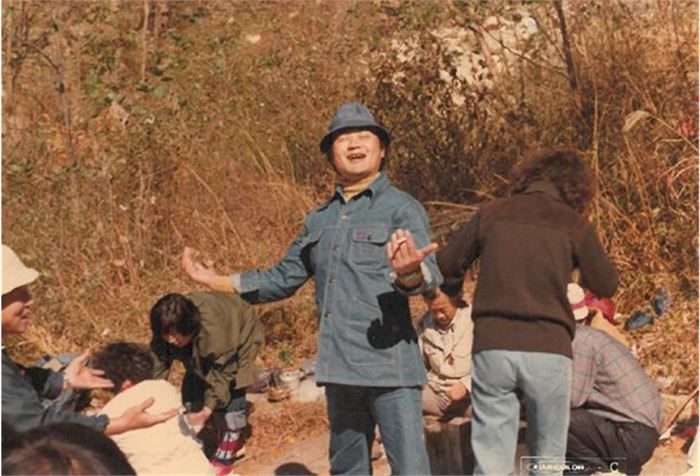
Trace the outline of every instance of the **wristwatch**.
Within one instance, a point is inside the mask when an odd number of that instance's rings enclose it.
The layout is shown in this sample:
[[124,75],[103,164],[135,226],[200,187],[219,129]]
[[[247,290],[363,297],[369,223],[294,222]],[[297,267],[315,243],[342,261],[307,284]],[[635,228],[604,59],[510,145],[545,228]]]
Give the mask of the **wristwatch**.
[[419,267],[417,270],[409,273],[403,274],[397,276],[398,280],[402,283],[409,283],[416,282],[420,279],[421,282],[424,277],[421,269]]

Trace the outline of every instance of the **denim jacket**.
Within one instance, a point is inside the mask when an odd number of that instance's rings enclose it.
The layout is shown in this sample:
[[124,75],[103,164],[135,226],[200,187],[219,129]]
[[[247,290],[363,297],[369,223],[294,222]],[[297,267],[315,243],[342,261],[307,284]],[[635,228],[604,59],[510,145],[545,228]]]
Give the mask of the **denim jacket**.
[[[410,230],[418,248],[427,246],[430,241],[427,215],[420,203],[408,194],[393,187],[385,174],[381,174],[368,188],[346,202],[339,187],[330,200],[307,215],[302,231],[293,242],[280,262],[268,269],[246,271],[236,279],[242,297],[252,303],[269,302],[289,297],[313,275],[316,288],[316,302],[319,331],[316,371],[317,382],[365,386],[415,386],[426,384],[425,370],[417,343],[417,335],[411,321],[407,292],[397,287],[385,251],[386,244],[393,232],[399,228]],[[432,254],[425,261],[427,286],[434,287],[440,284],[442,278],[436,264],[435,258]]]
[[88,416],[62,409],[57,405],[42,405],[41,398],[55,399],[60,394],[63,383],[63,378],[55,372],[32,368],[28,369],[18,365],[2,350],[2,422],[13,426],[17,431],[24,431],[42,425],[58,422],[68,422],[82,424],[102,432],[110,420],[105,416]]

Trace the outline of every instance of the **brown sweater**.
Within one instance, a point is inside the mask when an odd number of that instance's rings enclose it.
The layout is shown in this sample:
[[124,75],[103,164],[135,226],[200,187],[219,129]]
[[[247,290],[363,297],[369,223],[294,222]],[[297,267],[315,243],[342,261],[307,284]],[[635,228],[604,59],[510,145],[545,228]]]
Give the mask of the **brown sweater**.
[[473,352],[491,349],[554,353],[572,357],[571,343],[575,330],[575,323],[565,290],[575,267],[580,269],[582,285],[602,297],[609,297],[615,292],[618,280],[617,274],[601,245],[596,233],[590,222],[562,201],[554,185],[548,182],[534,182],[527,190],[504,199],[495,200],[484,205],[467,224],[452,237],[449,243],[437,253],[437,260],[445,280],[445,286],[454,290],[461,289],[465,272],[478,257],[480,265],[473,305],[475,331]]

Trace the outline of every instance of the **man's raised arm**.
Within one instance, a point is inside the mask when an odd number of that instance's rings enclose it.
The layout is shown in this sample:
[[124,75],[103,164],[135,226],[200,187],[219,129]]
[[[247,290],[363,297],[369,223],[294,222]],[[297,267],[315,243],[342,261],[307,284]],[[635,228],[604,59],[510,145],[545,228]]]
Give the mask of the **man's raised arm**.
[[196,282],[206,286],[213,290],[236,295],[237,291],[233,285],[232,278],[229,276],[220,275],[212,269],[205,266],[200,262],[196,260],[197,251],[192,248],[185,247],[182,257],[182,265],[189,277]]

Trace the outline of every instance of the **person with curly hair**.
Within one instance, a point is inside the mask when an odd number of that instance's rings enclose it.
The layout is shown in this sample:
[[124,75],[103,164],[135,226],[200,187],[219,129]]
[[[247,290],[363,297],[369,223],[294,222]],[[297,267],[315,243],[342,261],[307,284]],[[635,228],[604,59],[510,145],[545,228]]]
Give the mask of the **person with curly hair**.
[[601,296],[611,296],[617,288],[618,280],[616,270],[606,254],[594,228],[584,215],[596,191],[593,171],[576,151],[548,149],[535,152],[513,166],[511,196],[485,203],[464,227],[458,231],[437,254],[437,261],[444,278],[444,288],[453,294],[462,289],[465,272],[479,259],[479,267],[472,313],[474,324],[472,386],[473,423],[472,444],[476,460],[475,474],[508,474],[511,470],[516,448],[521,394],[527,409],[527,446],[534,463],[553,463],[554,474],[562,472],[556,465],[564,463],[572,376],[572,342],[575,331],[575,321],[567,297],[567,285],[575,268],[580,269],[581,285]]
[[[113,435],[113,440],[124,453],[135,470],[139,475],[160,474],[181,474],[214,475],[215,471],[209,462],[197,441],[194,431],[187,423],[185,414],[149,428],[131,431],[121,435]],[[154,363],[149,346],[131,342],[115,342],[106,345],[96,351],[92,360],[93,365],[103,370],[105,374],[114,384],[109,399],[98,413],[109,416],[120,414],[124,409],[145,398],[154,399],[153,409],[179,407],[181,398],[179,390],[165,379],[153,379]]]

